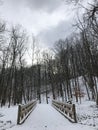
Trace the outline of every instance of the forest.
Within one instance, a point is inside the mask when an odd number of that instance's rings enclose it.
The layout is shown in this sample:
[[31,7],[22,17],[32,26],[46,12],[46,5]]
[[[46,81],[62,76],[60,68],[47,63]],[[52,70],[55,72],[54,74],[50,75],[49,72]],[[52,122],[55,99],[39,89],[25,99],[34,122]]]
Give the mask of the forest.
[[[83,94],[79,84],[79,77],[81,77],[85,85],[86,92],[89,100],[95,100],[98,106],[98,92],[97,88],[98,78],[98,2],[94,0],[93,4],[91,4],[86,8],[82,18],[79,18],[74,26],[77,30],[76,32],[71,34],[70,36],[65,39],[60,39],[54,43],[54,48],[48,52],[46,51],[41,52],[41,58],[36,46],[36,41],[33,37],[32,44],[32,54],[31,58],[32,64],[28,66],[26,62],[25,54],[27,53],[27,45],[29,41],[29,36],[23,28],[18,25],[12,27],[12,28],[8,29],[5,22],[1,21],[0,24],[0,103],[1,107],[8,104],[8,108],[9,106],[18,104],[22,103],[26,103],[34,99],[38,99],[41,104],[41,94],[45,93],[46,97],[46,101],[48,105],[49,92],[51,92],[53,99],[57,99],[59,96],[64,102],[72,100],[74,96],[77,103],[80,101]],[[34,63],[34,57],[36,54],[36,63]]]

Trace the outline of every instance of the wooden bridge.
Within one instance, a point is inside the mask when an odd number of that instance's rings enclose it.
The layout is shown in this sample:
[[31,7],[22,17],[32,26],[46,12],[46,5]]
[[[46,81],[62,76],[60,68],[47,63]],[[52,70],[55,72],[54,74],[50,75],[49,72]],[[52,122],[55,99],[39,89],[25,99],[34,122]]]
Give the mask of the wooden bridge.
[[[89,130],[87,129],[91,130],[91,128],[89,128],[82,126],[82,129],[80,124],[76,123],[77,121],[76,116],[75,105],[73,104],[64,103],[58,102],[54,100],[52,101],[52,105],[42,104],[37,104],[37,101],[33,101],[30,103],[26,105],[19,105],[18,115],[17,124],[17,125],[12,128],[8,129],[11,130]],[[72,123],[73,122],[75,123]]]

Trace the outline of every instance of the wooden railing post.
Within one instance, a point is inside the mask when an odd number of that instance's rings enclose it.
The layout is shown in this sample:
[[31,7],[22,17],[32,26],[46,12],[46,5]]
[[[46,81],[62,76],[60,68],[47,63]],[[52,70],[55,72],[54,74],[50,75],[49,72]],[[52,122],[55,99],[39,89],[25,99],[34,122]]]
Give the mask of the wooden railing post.
[[18,108],[18,113],[17,124],[19,124],[20,120],[21,115],[20,117],[21,113],[21,105],[19,105]]
[[73,104],[73,113],[75,122],[77,123],[76,113],[75,104]]

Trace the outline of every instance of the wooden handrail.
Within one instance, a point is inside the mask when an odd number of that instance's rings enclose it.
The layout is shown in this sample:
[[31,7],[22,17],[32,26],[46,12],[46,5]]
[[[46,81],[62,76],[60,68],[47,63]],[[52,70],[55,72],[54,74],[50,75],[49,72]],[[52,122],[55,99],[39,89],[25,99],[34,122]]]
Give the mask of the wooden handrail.
[[19,105],[18,107],[18,111],[17,124],[21,124],[25,121],[32,111],[32,109],[33,111],[37,103],[37,101],[35,100],[33,101],[32,101],[27,104],[23,105]]
[[72,122],[77,123],[76,115],[75,104],[71,104],[67,103],[59,102],[55,100],[52,100],[52,106],[62,114],[69,120]]

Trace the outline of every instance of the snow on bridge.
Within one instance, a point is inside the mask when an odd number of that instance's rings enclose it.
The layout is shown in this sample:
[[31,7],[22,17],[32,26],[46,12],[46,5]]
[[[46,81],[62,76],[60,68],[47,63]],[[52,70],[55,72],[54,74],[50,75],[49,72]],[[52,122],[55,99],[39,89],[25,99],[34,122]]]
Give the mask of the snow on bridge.
[[17,125],[13,127],[8,129],[9,130],[92,130],[92,127],[81,125],[77,123],[72,123],[70,122],[63,116],[50,105],[44,104],[38,104],[34,111],[32,112],[25,122],[21,125]]

